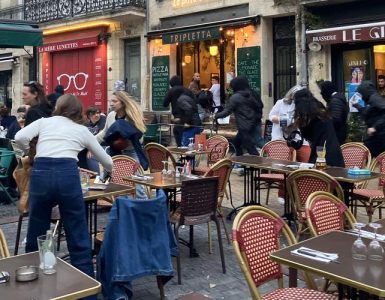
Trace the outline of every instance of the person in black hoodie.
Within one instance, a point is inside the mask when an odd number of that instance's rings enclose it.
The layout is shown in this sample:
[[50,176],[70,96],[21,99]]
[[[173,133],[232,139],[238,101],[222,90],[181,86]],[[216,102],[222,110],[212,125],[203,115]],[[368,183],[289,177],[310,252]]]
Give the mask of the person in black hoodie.
[[348,103],[345,97],[342,93],[338,92],[335,86],[332,82],[328,81],[323,81],[320,85],[321,94],[327,105],[326,108],[333,121],[334,128],[340,145],[344,143],[346,139],[348,131],[347,120],[349,109]]
[[33,122],[43,117],[50,117],[52,114],[52,107],[49,103],[45,94],[43,86],[39,83],[35,81],[29,82],[24,84],[22,92],[22,98],[25,104],[30,106],[27,112],[25,122],[25,126],[27,126]]
[[[173,116],[173,122],[178,124],[181,123],[181,112],[177,101],[179,97],[183,94],[187,95],[193,99],[195,99],[195,96],[192,91],[184,87],[181,80],[179,76],[175,75],[176,76],[171,77],[170,82],[171,87],[165,96],[163,103],[163,107],[168,107],[171,103],[171,112]],[[175,125],[173,129],[174,136],[176,143],[178,147],[182,145],[183,126],[179,126]]]
[[54,92],[48,95],[47,98],[52,107],[54,108],[56,104],[57,99],[61,96],[64,95],[64,87],[61,85],[57,85],[54,90]]
[[237,156],[243,155],[243,146],[249,154],[255,155],[259,155],[256,146],[257,127],[261,122],[263,104],[259,95],[255,91],[251,90],[247,78],[243,76],[239,76],[230,81],[230,86],[233,90],[234,94],[230,98],[228,103],[223,111],[215,114],[215,119],[226,117],[232,113],[234,113],[238,131],[234,141]]
[[374,85],[371,81],[364,81],[357,87],[357,92],[361,94],[362,98],[365,102],[366,106],[364,107],[358,107],[355,105],[356,108],[358,108],[360,114],[367,126],[367,136],[364,141],[364,145],[370,150],[372,156],[376,157],[381,153],[385,151],[385,102],[383,97],[379,95]]
[[319,101],[318,101],[308,89],[303,89],[298,91],[294,95],[295,106],[294,121],[294,127],[299,129],[304,139],[309,141],[311,148],[311,152],[309,160],[309,163],[315,163],[317,158],[316,147],[319,146],[325,146],[326,150],[326,162],[328,166],[341,167],[345,167],[344,161],[341,150],[334,128],[332,119],[328,115],[326,107]]

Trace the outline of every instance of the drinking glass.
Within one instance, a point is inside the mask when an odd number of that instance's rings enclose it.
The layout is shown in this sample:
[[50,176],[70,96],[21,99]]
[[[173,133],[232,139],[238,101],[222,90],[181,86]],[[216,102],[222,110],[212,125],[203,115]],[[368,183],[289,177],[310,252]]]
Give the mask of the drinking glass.
[[368,256],[370,260],[381,261],[383,260],[384,253],[384,249],[383,248],[379,242],[377,238],[377,230],[382,227],[382,225],[377,223],[371,223],[368,225],[374,229],[375,239],[370,242],[368,250]]
[[84,172],[80,172],[80,177],[81,187],[83,195],[88,193],[89,188],[89,176],[88,174]]
[[163,170],[162,171],[162,175],[167,175],[168,167],[168,161],[162,161],[162,162],[164,166]]
[[188,146],[189,150],[194,150],[194,138],[189,138],[189,142]]
[[316,149],[317,156],[316,163],[316,169],[322,170],[326,168],[326,152],[323,146],[317,146]]
[[183,175],[183,171],[184,167],[182,166],[177,166],[176,169],[176,174],[175,172],[176,177],[181,177]]
[[367,247],[361,238],[361,228],[365,227],[366,225],[363,223],[354,223],[354,226],[357,230],[358,228],[358,236],[357,238],[354,242],[352,246],[352,255],[353,259],[360,260],[366,260],[368,251],[367,248]]

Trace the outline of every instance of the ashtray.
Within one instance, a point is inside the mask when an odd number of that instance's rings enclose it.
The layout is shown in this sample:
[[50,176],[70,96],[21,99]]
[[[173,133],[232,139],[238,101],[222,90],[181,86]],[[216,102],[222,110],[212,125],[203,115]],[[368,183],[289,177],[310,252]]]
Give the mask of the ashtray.
[[26,282],[36,280],[39,276],[39,268],[36,266],[23,266],[18,268],[17,268],[15,272],[16,277],[16,281],[22,282]]

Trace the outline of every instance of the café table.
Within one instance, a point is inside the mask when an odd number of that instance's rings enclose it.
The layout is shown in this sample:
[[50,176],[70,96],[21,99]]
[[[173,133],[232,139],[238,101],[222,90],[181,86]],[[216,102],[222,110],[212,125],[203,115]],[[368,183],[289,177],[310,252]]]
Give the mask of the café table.
[[[181,158],[181,161],[194,160],[196,156],[202,155],[206,154],[204,155],[210,154],[211,150],[198,150],[196,149],[192,150],[187,147],[169,147],[167,148],[172,154],[177,155]],[[196,169],[195,168],[195,163],[193,163],[192,166],[192,170]]]
[[[301,270],[327,278],[338,284],[339,292],[339,299],[343,299],[342,287],[344,286],[352,288],[353,292],[350,299],[354,299],[357,295],[355,291],[359,291],[359,299],[367,299],[368,294],[381,297],[385,297],[385,261],[357,260],[353,259],[351,251],[353,243],[357,238],[357,235],[341,231],[333,231],[328,233],[309,239],[271,253],[270,257],[274,261],[289,266],[289,287],[295,287],[297,283],[297,270]],[[327,263],[296,255],[290,252],[301,247],[305,247],[324,252],[338,254],[338,263],[334,262]],[[370,244],[370,239],[362,238],[366,245]]]
[[33,252],[31,253],[23,254],[6,258],[0,259],[0,271],[7,271],[10,275],[10,280],[6,283],[0,284],[0,299],[55,299],[66,300],[77,299],[98,294],[101,290],[101,284],[97,281],[61,259],[57,257],[56,274],[44,275],[40,269],[38,279],[28,282],[19,282],[15,280],[15,271],[18,267],[30,265],[39,266],[39,252]]

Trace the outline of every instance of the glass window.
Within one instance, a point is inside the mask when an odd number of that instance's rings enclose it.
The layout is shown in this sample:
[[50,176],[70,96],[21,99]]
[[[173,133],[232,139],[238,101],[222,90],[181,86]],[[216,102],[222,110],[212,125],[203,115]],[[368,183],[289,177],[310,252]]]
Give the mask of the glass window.
[[141,64],[140,43],[140,39],[139,38],[135,39],[130,39],[125,41],[125,75],[126,91],[131,95],[137,99],[137,101],[141,101]]

